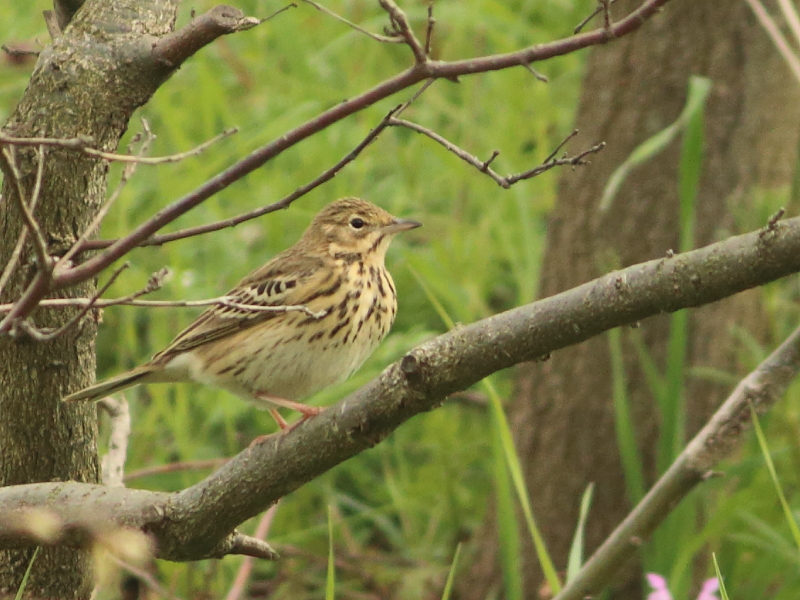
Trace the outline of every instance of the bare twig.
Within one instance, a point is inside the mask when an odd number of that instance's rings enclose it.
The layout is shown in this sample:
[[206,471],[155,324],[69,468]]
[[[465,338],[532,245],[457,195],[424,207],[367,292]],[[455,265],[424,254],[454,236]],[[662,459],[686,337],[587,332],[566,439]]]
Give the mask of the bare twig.
[[[254,558],[248,556],[243,561],[239,569],[232,585],[228,593],[224,600],[239,600],[242,596],[247,586],[254,563]],[[267,536],[274,519],[279,504],[279,500],[269,508],[262,516],[259,522],[253,537],[258,540],[264,541]]]
[[[573,33],[577,34],[596,16],[601,13],[604,9],[603,5],[599,4],[591,14],[583,20],[574,28]],[[617,0],[610,0],[609,4],[613,4]]]
[[128,441],[131,433],[131,425],[129,408],[126,400],[123,395],[119,399],[108,396],[99,401],[98,405],[106,411],[110,418],[111,428],[108,451],[102,458],[102,480],[105,485],[124,487],[124,469],[127,456]]
[[380,5],[388,14],[390,18],[391,27],[387,32],[392,38],[399,39],[405,42],[411,50],[417,64],[425,64],[428,59],[427,54],[425,49],[415,35],[409,24],[405,14],[393,0],[378,0]]
[[0,132],[0,145],[33,146],[50,146],[79,151],[87,155],[100,158],[114,162],[124,162],[154,165],[177,162],[189,157],[198,155],[210,146],[220,140],[238,132],[238,128],[229,128],[211,139],[188,151],[160,157],[146,157],[138,155],[112,153],[99,150],[93,147],[94,140],[86,136],[78,136],[73,138],[19,137],[10,136]]
[[[61,273],[51,281],[43,277],[35,277],[16,306],[0,324],[0,334],[8,332],[14,322],[27,316],[50,290],[71,286],[94,277],[117,260],[152,236],[162,228],[218,192],[305,139],[323,130],[332,124],[402,90],[428,79],[442,78],[455,79],[459,76],[500,70],[559,56],[609,41],[609,32],[596,30],[545,44],[538,44],[513,52],[455,61],[427,61],[417,64],[350,99],[339,103],[262,147],[163,209],[102,252],[86,261]],[[638,29],[670,0],[645,0],[636,10],[612,24],[610,33],[615,37],[626,35]]]
[[[280,200],[268,205],[231,218],[208,224],[181,230],[168,234],[153,236],[141,243],[141,246],[161,245],[170,242],[220,230],[238,225],[242,223],[285,208],[293,202],[333,178],[348,164],[357,158],[389,125],[389,119],[401,113],[411,104],[435,81],[431,79],[425,82],[420,88],[408,101],[394,108],[382,119],[356,147],[333,166],[322,173],[312,181],[298,188],[293,192]],[[120,240],[96,240],[85,242],[83,249],[97,249],[109,247]]]
[[548,77],[536,70],[529,64],[522,62],[522,66],[527,70],[539,81],[546,83],[550,82],[549,81]]
[[[84,230],[76,241],[56,263],[54,269],[56,275],[60,269],[69,264],[73,256],[81,250],[82,246],[90,236],[94,234],[119,196],[129,180],[134,174],[138,166],[139,162],[130,162],[123,168],[119,183],[113,193],[97,212],[91,222]],[[136,136],[131,142],[128,148],[129,154],[135,144],[141,139],[141,143],[135,158],[140,158],[146,153],[155,137],[152,132],[147,121],[142,119],[143,132],[142,137]]]
[[739,383],[733,392],[641,501],[553,600],[580,600],[599,592],[623,563],[671,512],[677,503],[699,484],[713,475],[712,467],[734,449],[751,423],[750,403],[762,413],[783,396],[789,385],[800,371],[800,329],[796,329],[789,338],[752,372]]
[[35,340],[40,342],[54,339],[62,335],[70,328],[76,324],[93,308],[100,297],[105,293],[124,270],[129,267],[129,263],[124,263],[114,271],[105,284],[90,298],[79,312],[60,327],[53,329],[42,330],[38,329],[26,320],[18,321],[15,325],[15,329],[12,329],[12,334],[17,328]]
[[392,118],[389,125],[406,127],[429,137],[463,160],[491,178],[500,186],[507,189],[517,182],[532,178],[557,166],[573,166],[589,164],[585,159],[587,155],[599,152],[606,146],[604,142],[597,144],[573,157],[565,155],[561,158],[555,158],[555,154],[561,149],[566,142],[578,132],[571,133],[547,158],[543,163],[534,168],[516,175],[502,176],[493,170],[489,166],[499,154],[498,150],[494,151],[488,160],[482,161],[459,147],[437,133],[425,127],[403,119]]
[[[52,266],[52,261],[48,253],[47,244],[38,223],[35,219],[31,208],[26,201],[26,195],[22,181],[22,176],[16,163],[16,155],[14,147],[6,147],[2,149],[2,153],[14,184],[15,192],[14,196],[17,200],[17,204],[23,217],[24,226],[32,233],[39,271],[50,274]],[[35,206],[39,195],[44,165],[44,147],[39,146],[38,163],[35,187],[31,196],[30,204]]]
[[430,57],[431,50],[432,38],[436,21],[433,16],[433,4],[432,0],[427,6],[427,21],[425,41],[425,55]]
[[790,45],[778,26],[766,10],[760,0],[745,0],[775,45],[781,55],[787,63],[796,78],[800,82],[800,58]]
[[292,8],[297,8],[298,6],[296,2],[290,2],[290,3],[274,12],[260,21],[262,23],[270,20],[276,17],[282,13]]
[[[364,387],[290,431],[272,437],[238,455],[206,479],[180,492],[170,493],[69,482],[48,482],[0,488],[0,548],[29,547],[38,543],[4,527],[6,514],[22,508],[46,507],[66,524],[60,543],[81,544],[69,526],[88,521],[124,525],[146,531],[153,538],[157,557],[180,561],[219,557],[251,547],[230,531],[240,523],[262,513],[279,498],[380,441],[408,419],[438,407],[448,395],[471,386],[492,373],[584,341],[600,333],[653,316],[705,304],[800,271],[800,218],[788,219],[766,240],[756,231],[669,258],[661,258],[613,272],[578,287],[453,330],[411,350]],[[701,474],[710,470],[705,458],[717,458],[724,436],[711,439],[695,466]],[[743,424],[737,412],[722,422],[731,434]]]
[[[43,15],[48,32],[52,41],[56,41],[62,34],[62,27],[56,11],[50,10],[43,11]],[[57,2],[55,6],[59,6]]]
[[[0,275],[0,294],[16,268],[26,241],[28,229],[24,226],[21,231],[17,242],[13,250],[10,258],[3,271]],[[31,199],[29,208],[31,212],[35,211],[36,205],[40,196],[43,167],[44,161],[40,160],[33,194]]]
[[230,459],[225,458],[178,462],[143,468],[129,473],[124,476],[124,481],[128,482],[137,479],[152,476],[190,470],[215,469],[227,463]]
[[348,20],[340,15],[313,0],[301,0],[304,2],[312,6],[318,10],[339,21],[346,24],[353,29],[365,35],[374,40],[384,43],[404,43],[403,38],[385,36],[373,33]]

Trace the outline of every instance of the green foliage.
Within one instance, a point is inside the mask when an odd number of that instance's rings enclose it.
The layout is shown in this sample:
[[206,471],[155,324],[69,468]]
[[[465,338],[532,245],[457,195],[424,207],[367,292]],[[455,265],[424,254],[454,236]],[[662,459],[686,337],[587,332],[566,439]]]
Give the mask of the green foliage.
[[[558,173],[549,173],[506,191],[429,140],[408,130],[389,130],[333,180],[285,210],[212,235],[134,251],[130,268],[107,295],[120,296],[143,287],[151,273],[167,265],[172,275],[153,299],[213,298],[295,240],[318,208],[341,195],[361,195],[400,215],[419,219],[425,226],[393,244],[387,260],[398,288],[401,309],[392,334],[352,380],[318,394],[311,402],[327,406],[364,383],[415,344],[444,330],[437,311],[412,273],[412,267],[448,315],[465,324],[535,298],[547,215],[553,204]],[[266,582],[270,599],[330,598],[335,583],[337,597],[448,598],[458,558],[453,551],[482,523],[489,494],[495,494],[504,578],[496,593],[521,598],[520,548],[524,525],[516,520],[515,503],[526,503],[519,464],[514,471],[498,399],[509,397],[509,379],[502,374],[492,378],[491,406],[454,401],[407,424],[382,443],[296,491],[281,502],[269,538],[285,555],[280,564],[257,564],[255,578]],[[366,89],[411,64],[407,47],[379,44],[302,3],[252,31],[220,39],[184,65],[140,112],[158,136],[151,154],[163,155],[186,150],[234,125],[241,131],[194,158],[158,167],[141,166],[103,226],[103,237],[117,237],[244,155],[343,99]],[[752,440],[727,467],[728,478],[705,486],[694,498],[698,518],[653,543],[678,598],[689,597],[693,559],[713,549],[736,597],[790,599],[800,584],[797,549]],[[523,68],[436,83],[404,114],[483,158],[500,149],[494,168],[509,174],[537,165],[571,128],[582,74],[582,55],[572,55],[536,65],[551,81],[545,86]],[[231,456],[274,426],[269,416],[220,391],[185,385],[155,385],[129,393],[134,422],[127,472],[154,465]],[[567,35],[595,4],[587,0],[476,0],[470,3],[436,0],[435,58],[452,59],[505,51]],[[297,146],[182,217],[169,231],[226,218],[269,204],[310,180],[354,148],[389,109],[412,95],[410,91],[355,115]],[[165,345],[198,314],[192,309],[107,309],[97,345],[100,378],[138,364]],[[790,509],[798,510],[800,394],[795,386],[781,411],[770,416],[765,426]],[[192,564],[158,563],[157,578],[182,598],[224,597],[240,562],[236,558]],[[42,0],[4,5],[0,32],[5,43],[47,38],[40,14],[51,5]],[[652,390],[672,390],[658,404],[680,395],[686,377],[685,340],[675,331],[671,368],[662,374],[642,351],[639,355]],[[776,284],[763,293],[777,339],[798,323],[798,292]],[[16,66],[0,61],[0,118],[6,119],[25,87],[33,63]],[[382,31],[386,16],[371,0],[332,0],[325,5],[372,31]],[[755,209],[737,207],[741,221],[761,226],[787,196],[785,192],[753,191]],[[196,482],[208,472],[196,469],[139,478],[132,484],[150,489],[177,490]],[[570,557],[569,576],[581,561],[582,533],[591,515],[587,490]],[[673,437],[662,448],[674,453],[682,436],[680,403],[672,406]],[[418,31],[424,30],[426,3],[402,1]],[[234,3],[250,15],[265,16],[280,6],[244,0]],[[188,22],[190,7],[201,13],[216,2],[200,0],[185,8],[178,25]],[[694,174],[686,162],[682,190],[690,199]],[[630,472],[642,471],[634,455],[621,444]],[[691,120],[682,124],[688,139],[703,126]],[[748,345],[752,364],[765,352],[754,342]],[[624,408],[623,386],[614,388],[618,412]],[[337,559],[336,580],[329,579],[333,555]],[[121,169],[113,166],[110,185],[115,185]],[[636,484],[630,497],[638,498],[644,485]],[[534,518],[529,508],[523,512],[529,526]]]
[[[406,130],[390,129],[332,181],[285,210],[221,232],[131,253],[131,269],[110,289],[109,298],[140,289],[152,273],[166,265],[172,273],[154,299],[197,299],[217,296],[271,256],[293,243],[319,208],[339,196],[360,195],[397,214],[422,220],[424,227],[392,245],[387,261],[397,285],[401,309],[392,334],[352,380],[321,393],[310,402],[327,406],[364,383],[414,345],[444,329],[407,265],[419,272],[448,313],[461,322],[470,322],[535,298],[544,236],[544,218],[553,204],[558,173],[550,173],[506,191],[428,139]],[[271,581],[271,597],[301,599],[330,593],[326,572],[329,539],[326,505],[336,517],[336,559],[354,567],[336,571],[336,595],[343,598],[366,592],[396,598],[440,597],[456,545],[483,521],[499,450],[486,406],[453,402],[404,426],[383,443],[298,490],[280,504],[269,538],[279,548],[299,548],[277,565],[257,564],[255,577]],[[186,150],[231,126],[241,131],[194,158],[159,167],[141,166],[103,226],[102,237],[117,237],[251,151],[343,99],[355,95],[408,66],[412,57],[405,46],[380,44],[302,3],[252,31],[222,38],[187,62],[140,112],[158,136],[150,154],[163,155]],[[435,83],[403,116],[430,127],[476,155],[488,158],[496,147],[502,152],[493,165],[499,172],[514,173],[538,164],[571,129],[583,59],[575,55],[536,65],[551,81],[544,85],[524,69]],[[127,472],[148,466],[231,456],[274,427],[269,416],[220,391],[187,385],[159,385],[130,391],[133,427]],[[454,0],[438,0],[436,6],[435,58],[452,59],[506,51],[566,35],[585,15],[591,2],[476,1],[466,8]],[[412,94],[408,91],[353,116],[287,152],[181,218],[169,231],[230,217],[271,203],[308,181],[352,150],[389,109]],[[196,309],[106,309],[98,343],[99,378],[130,368],[164,346],[197,315]],[[236,558],[191,565],[158,563],[158,577],[183,597],[224,596],[239,563]],[[4,41],[47,39],[40,11],[50,7],[41,3],[10,3],[0,27]],[[376,3],[368,0],[333,0],[325,6],[378,33],[388,21]],[[0,67],[0,117],[6,117],[22,92],[31,67]],[[198,481],[208,470],[188,470],[139,478],[130,485],[174,491]],[[508,561],[519,563],[519,539],[512,494],[504,514],[508,521]],[[426,3],[402,2],[419,33],[425,31]],[[235,4],[249,14],[264,17],[280,6],[244,0]],[[177,24],[187,23],[190,7],[202,13],[216,3],[204,0],[187,5]],[[506,377],[497,377],[501,397],[510,392]],[[110,185],[115,186],[121,169],[112,165]]]

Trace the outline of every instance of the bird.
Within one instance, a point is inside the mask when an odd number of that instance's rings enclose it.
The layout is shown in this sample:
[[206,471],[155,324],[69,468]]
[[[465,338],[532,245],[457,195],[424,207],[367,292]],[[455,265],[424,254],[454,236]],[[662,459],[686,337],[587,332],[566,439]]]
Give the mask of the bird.
[[347,197],[331,203],[318,213],[297,242],[242,279],[221,301],[204,311],[163,350],[142,365],[62,398],[66,402],[97,400],[138,384],[177,382],[196,382],[225,390],[261,408],[268,409],[282,430],[289,426],[277,409],[285,408],[300,412],[301,418],[294,426],[320,413],[322,409],[298,402],[327,387],[345,380],[362,365],[388,333],[397,312],[396,287],[385,265],[385,254],[395,234],[422,226],[418,221],[398,218],[376,205],[356,197]]

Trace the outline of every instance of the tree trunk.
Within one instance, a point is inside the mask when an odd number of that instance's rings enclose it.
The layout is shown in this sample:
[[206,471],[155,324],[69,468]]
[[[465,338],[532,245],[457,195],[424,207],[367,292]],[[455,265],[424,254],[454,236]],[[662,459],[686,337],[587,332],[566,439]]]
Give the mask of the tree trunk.
[[[88,0],[59,38],[42,51],[25,94],[3,130],[7,135],[65,138],[90,135],[95,148],[114,151],[134,110],[148,99],[168,74],[164,66],[143,62],[145,36],[165,35],[173,27],[178,0]],[[60,480],[98,482],[96,411],[93,405],[63,405],[59,398],[94,381],[96,319],[88,316],[66,334],[49,342],[36,342],[24,335],[0,337],[0,486]],[[62,254],[87,226],[105,197],[108,163],[71,151],[49,147],[45,154],[41,191],[34,215],[42,229],[50,256]],[[88,551],[60,547],[43,548],[33,567],[25,595],[47,598],[89,598],[92,586]],[[0,265],[6,266],[24,225],[13,177],[6,167],[0,207]],[[0,597],[15,595],[33,551],[0,551]],[[38,268],[30,233],[19,266],[0,297],[2,303],[17,300]],[[18,147],[15,153],[27,202],[34,187],[38,161],[35,149]],[[39,309],[31,319],[37,327],[57,327],[76,313]],[[88,296],[94,289],[94,284],[86,283],[54,294]]]
[[[797,84],[744,2],[698,2],[682,0],[669,5],[647,30],[591,51],[576,123],[583,144],[605,139],[608,145],[589,167],[564,175],[549,230],[541,284],[542,298],[589,280],[608,269],[607,256],[616,256],[622,266],[662,256],[670,249],[678,250],[678,143],[631,174],[606,215],[598,212],[599,199],[610,175],[637,145],[675,120],[685,103],[688,78],[696,74],[711,78],[714,87],[706,110],[706,150],[697,205],[696,245],[706,245],[734,228],[731,207],[755,186],[773,188],[791,183],[800,128]],[[614,425],[608,337],[602,336],[559,352],[544,364],[526,364],[517,369],[518,391],[509,410],[535,513],[558,568],[563,569],[578,517],[580,496],[591,481],[596,484],[587,533],[588,551],[595,548],[628,511]],[[692,312],[689,364],[736,371],[736,344],[730,333],[733,324],[763,339],[764,328],[758,305],[758,290]],[[632,352],[628,352],[626,380],[640,445],[651,478],[654,474],[655,441],[659,435],[654,403]],[[462,582],[461,598],[480,600],[501,577],[492,515],[484,528],[475,566]],[[687,390],[688,432],[694,432],[728,391],[718,384],[694,381]],[[669,316],[650,319],[642,325],[642,335],[658,364],[664,365]],[[528,534],[523,532],[526,597],[535,597],[543,579]],[[641,600],[640,577],[632,568],[620,577],[614,599]],[[620,15],[637,3],[632,0],[621,0],[611,10]]]

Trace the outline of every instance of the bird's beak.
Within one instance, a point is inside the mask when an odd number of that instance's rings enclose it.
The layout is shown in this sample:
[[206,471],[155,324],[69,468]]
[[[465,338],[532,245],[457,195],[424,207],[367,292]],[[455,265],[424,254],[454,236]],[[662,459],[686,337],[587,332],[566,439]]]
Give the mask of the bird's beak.
[[393,234],[417,228],[423,225],[419,222],[408,219],[403,219],[395,218],[390,224],[383,227],[381,229],[384,233]]

